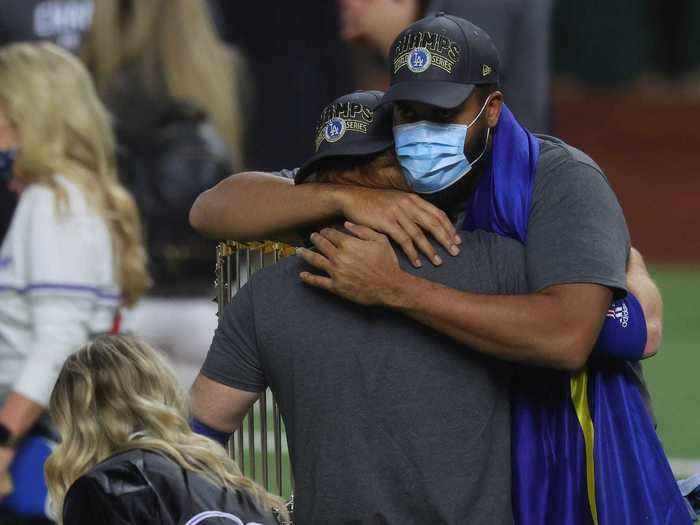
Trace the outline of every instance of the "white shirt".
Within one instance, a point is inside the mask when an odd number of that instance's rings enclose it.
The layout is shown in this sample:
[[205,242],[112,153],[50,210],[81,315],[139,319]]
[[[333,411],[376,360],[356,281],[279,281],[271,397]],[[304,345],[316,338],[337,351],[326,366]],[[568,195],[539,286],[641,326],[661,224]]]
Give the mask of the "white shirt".
[[113,264],[111,236],[105,220],[89,207],[83,194],[76,185],[64,177],[57,175],[57,179],[67,192],[69,205],[60,211],[53,192],[48,186],[32,184],[22,193],[8,232],[0,250],[0,390],[13,390],[44,406],[48,404],[51,391],[65,359],[87,341],[91,334],[109,331],[120,300],[120,291],[116,281]]

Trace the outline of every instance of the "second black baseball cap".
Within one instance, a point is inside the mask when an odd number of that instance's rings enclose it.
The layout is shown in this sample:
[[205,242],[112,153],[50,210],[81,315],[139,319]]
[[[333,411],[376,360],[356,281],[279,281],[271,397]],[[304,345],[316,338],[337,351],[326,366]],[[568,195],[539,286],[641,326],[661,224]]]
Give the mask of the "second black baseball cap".
[[447,109],[459,106],[472,92],[477,85],[499,83],[500,63],[498,52],[489,35],[482,29],[462,18],[440,12],[422,19],[409,26],[397,37],[391,48],[390,64],[391,70],[391,85],[381,101],[382,105],[389,102],[402,101],[419,102]]
[[380,91],[357,91],[338,98],[323,109],[317,126],[315,136],[315,154],[310,157],[299,170],[295,177],[295,183],[303,182],[317,170],[321,161],[332,158],[366,156],[382,152],[393,145],[392,118],[390,107],[376,109],[384,93]]

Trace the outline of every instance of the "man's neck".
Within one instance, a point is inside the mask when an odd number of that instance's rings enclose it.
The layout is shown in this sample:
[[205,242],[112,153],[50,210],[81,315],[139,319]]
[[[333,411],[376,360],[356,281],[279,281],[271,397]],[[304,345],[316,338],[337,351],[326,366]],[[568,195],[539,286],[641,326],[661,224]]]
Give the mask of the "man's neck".
[[485,171],[484,167],[488,159],[485,156],[484,162],[480,162],[467,174],[452,186],[438,193],[424,196],[430,202],[442,210],[449,216],[451,221],[455,222],[463,212],[477,185]]

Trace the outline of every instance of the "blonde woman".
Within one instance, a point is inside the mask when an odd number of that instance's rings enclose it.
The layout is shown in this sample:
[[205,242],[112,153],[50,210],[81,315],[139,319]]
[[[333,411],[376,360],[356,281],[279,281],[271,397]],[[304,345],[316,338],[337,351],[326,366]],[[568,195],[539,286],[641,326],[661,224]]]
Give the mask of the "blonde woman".
[[[241,159],[242,123],[239,83],[245,76],[239,56],[218,38],[205,0],[95,0],[93,23],[82,50],[82,56],[98,87],[98,91],[115,118],[116,134],[120,145],[118,158],[120,176],[136,199],[144,220],[150,265],[155,284],[149,297],[124,319],[124,329],[136,332],[169,356],[182,385],[190,385],[198,370],[216,324],[216,310],[211,301],[211,290],[214,243],[194,233],[186,220],[189,208],[197,195],[232,172]],[[193,119],[202,119],[202,127],[193,124]]]
[[149,286],[140,222],[133,199],[118,182],[114,162],[114,143],[107,113],[100,102],[87,71],[76,58],[53,44],[14,44],[0,50],[0,171],[11,188],[19,194],[19,202],[8,233],[0,249],[0,501],[12,491],[9,473],[17,450],[22,450],[23,439],[39,424],[57,376],[65,358],[87,341],[91,334],[112,331],[120,306],[133,306]]
[[156,105],[148,108],[152,114],[165,97],[190,100],[205,111],[226,143],[231,154],[240,157],[242,129],[239,90],[241,63],[232,50],[224,45],[217,34],[205,0],[94,0],[94,13],[91,28],[82,51],[83,59],[94,77],[99,91],[113,111],[118,114],[129,109],[122,105],[146,98]]
[[276,524],[275,509],[284,509],[283,502],[240,474],[239,469],[220,445],[191,431],[188,422],[188,403],[173,374],[156,353],[142,341],[132,337],[104,335],[99,337],[68,358],[61,371],[50,401],[49,410],[61,436],[61,443],[46,462],[46,477],[56,516],[61,516],[63,525],[92,525],[98,515],[102,525],[187,523]]

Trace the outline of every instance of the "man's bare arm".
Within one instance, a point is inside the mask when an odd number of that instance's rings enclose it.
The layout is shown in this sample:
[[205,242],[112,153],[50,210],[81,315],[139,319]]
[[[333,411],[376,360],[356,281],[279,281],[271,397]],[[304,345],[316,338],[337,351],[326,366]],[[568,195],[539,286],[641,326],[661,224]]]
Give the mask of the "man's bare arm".
[[300,256],[328,276],[301,273],[302,281],[360,304],[388,306],[480,352],[500,359],[574,371],[584,366],[594,346],[612,298],[612,292],[606,287],[594,284],[565,284],[553,286],[539,292],[522,295],[488,295],[469,293],[432,282],[401,270],[394,252],[387,238],[367,228],[345,223],[347,227],[356,237],[326,228],[311,238],[319,253],[304,249],[298,252]]
[[235,432],[240,426],[247,412],[261,394],[236,389],[219,383],[199,374],[192,387],[192,416],[213,429],[223,432]]
[[415,194],[389,189],[376,189],[345,184],[309,183],[294,185],[291,180],[269,174],[249,172],[230,176],[197,198],[190,212],[190,223],[201,234],[212,238],[244,241],[251,240],[271,239],[299,244],[302,238],[295,232],[304,227],[330,223],[345,218],[366,225],[391,237],[403,250],[415,266],[420,266],[419,251],[435,264],[442,262],[425,235],[433,236],[450,254],[459,254],[457,231],[445,213]]
[[662,340],[663,324],[663,304],[661,295],[656,285],[649,274],[641,254],[633,247],[630,253],[627,274],[627,284],[629,291],[635,295],[641,305],[646,319],[647,331],[647,343],[642,357],[647,358],[656,354],[660,348]]
[[316,184],[307,184],[295,186],[292,180],[270,174],[248,172],[230,176],[211,189],[203,193],[196,199],[190,212],[190,224],[201,234],[212,238],[244,241],[270,239],[297,243],[302,239],[294,232],[303,226],[323,222],[329,222],[340,216],[341,208],[333,187],[321,188]]
[[539,292],[522,295],[487,295],[467,293],[406,274],[407,279],[399,283],[394,294],[387,297],[387,305],[483,353],[500,359],[571,371],[580,370],[587,361],[596,340],[612,297],[610,290],[602,286],[590,284],[574,284],[558,285]]

